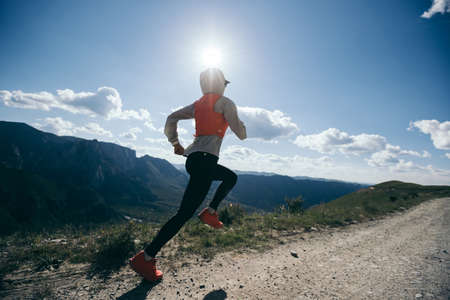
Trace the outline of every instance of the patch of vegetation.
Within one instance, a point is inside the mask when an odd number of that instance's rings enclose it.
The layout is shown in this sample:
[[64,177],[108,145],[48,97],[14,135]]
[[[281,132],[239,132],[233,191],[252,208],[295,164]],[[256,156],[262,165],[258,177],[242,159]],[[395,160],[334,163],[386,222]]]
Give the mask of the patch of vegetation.
[[2,249],[3,253],[7,253],[7,256],[2,258],[0,265],[0,276],[2,277],[23,265],[31,265],[34,271],[38,271],[56,269],[70,256],[70,248],[66,247],[66,243],[60,244],[53,243],[49,238],[44,238],[45,234],[37,234],[33,236],[21,237],[21,235],[17,234],[7,240],[2,239]]
[[247,215],[241,218],[241,224],[236,223],[223,229],[219,230],[214,229],[196,220],[188,222],[177,236],[177,254],[192,253],[198,254],[205,258],[210,258],[219,252],[242,248],[247,248],[260,249],[265,246],[264,243],[268,238],[267,232],[262,232],[258,230],[258,222],[253,225],[248,223]]
[[107,230],[102,229],[99,233],[98,237],[90,247],[91,251],[91,258],[90,256],[91,267],[90,271],[91,275],[101,274],[104,277],[109,275],[111,272],[116,271],[125,264],[126,260],[136,252],[135,241],[134,243],[135,232],[136,232],[134,223],[131,222],[123,226],[119,225],[113,226]]
[[285,205],[281,205],[277,211],[280,213],[295,214],[293,215],[303,214],[305,210],[304,209],[304,202],[305,202],[302,196],[300,195],[294,198],[290,198],[286,197],[285,200]]
[[241,224],[243,218],[245,214],[245,210],[239,205],[233,205],[231,202],[230,204],[226,206],[218,211],[219,217],[219,218],[224,225],[227,226],[234,224]]
[[22,266],[29,266],[35,271],[49,270],[56,269],[65,261],[72,263],[86,263],[91,264],[90,275],[97,275],[106,276],[126,264],[128,258],[134,254],[141,245],[140,240],[148,241],[153,237],[156,229],[148,224],[137,224],[131,222],[121,224],[98,226],[90,229],[67,226],[55,232],[23,232],[0,238],[0,251],[5,254],[0,259],[0,279]]
[[58,299],[54,293],[53,288],[48,284],[43,284],[45,285],[40,285],[35,288],[34,289],[32,292],[32,299],[44,299],[49,300]]

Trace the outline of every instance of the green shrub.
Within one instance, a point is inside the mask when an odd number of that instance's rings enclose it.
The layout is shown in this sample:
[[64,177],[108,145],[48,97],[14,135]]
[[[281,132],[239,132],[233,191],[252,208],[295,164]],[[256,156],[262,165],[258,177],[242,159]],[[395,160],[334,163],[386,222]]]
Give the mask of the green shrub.
[[241,224],[243,218],[245,214],[245,210],[238,204],[232,205],[234,204],[229,204],[229,205],[219,210],[218,214],[221,221],[224,225],[228,226],[232,224]]
[[201,246],[208,248],[213,246],[213,244],[211,240],[208,236],[203,236],[202,238],[201,236],[200,242]]
[[44,285],[40,285],[34,288],[32,292],[32,299],[45,299],[49,300],[58,299],[55,294],[53,288],[53,287],[48,284],[42,284]]
[[29,259],[33,260],[36,270],[40,271],[45,269],[58,268],[61,263],[69,256],[69,254],[65,246],[66,245],[42,243],[44,244],[33,245],[30,250],[27,254]]
[[286,205],[286,209],[288,213],[293,214],[303,214],[304,212],[304,207],[303,209],[304,201],[304,200],[300,194],[299,196],[298,196],[294,198],[285,198]]
[[97,271],[116,269],[123,265],[128,257],[136,252],[134,241],[134,227],[131,223],[125,226],[115,226],[107,231],[102,231],[102,235],[96,240],[94,245],[89,246],[96,248],[91,259],[94,268]]

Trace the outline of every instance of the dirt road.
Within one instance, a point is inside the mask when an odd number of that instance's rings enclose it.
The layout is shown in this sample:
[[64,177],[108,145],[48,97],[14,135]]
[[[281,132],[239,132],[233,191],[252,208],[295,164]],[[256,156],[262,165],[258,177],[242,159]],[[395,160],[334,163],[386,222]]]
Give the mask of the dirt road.
[[300,234],[291,237],[289,241],[266,252],[225,253],[217,256],[210,262],[190,261],[175,269],[167,270],[167,263],[162,259],[160,265],[165,274],[164,280],[155,286],[141,281],[128,267],[105,282],[87,279],[81,276],[56,288],[56,295],[61,299],[232,299],[448,299],[450,292],[449,282],[450,270],[449,242],[450,238],[450,197],[426,202],[405,212],[394,214],[383,219],[341,228]]

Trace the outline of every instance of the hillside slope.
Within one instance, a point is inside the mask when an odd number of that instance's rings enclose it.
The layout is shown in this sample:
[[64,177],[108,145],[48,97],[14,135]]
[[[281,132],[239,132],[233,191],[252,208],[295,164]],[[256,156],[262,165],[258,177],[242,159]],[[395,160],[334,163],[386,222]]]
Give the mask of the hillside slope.
[[348,194],[326,204],[317,206],[311,208],[310,213],[325,214],[329,225],[340,225],[353,220],[362,220],[384,215],[388,213],[409,208],[429,199],[445,197],[450,197],[450,186],[424,186],[416,184],[397,181],[390,181],[379,184]]

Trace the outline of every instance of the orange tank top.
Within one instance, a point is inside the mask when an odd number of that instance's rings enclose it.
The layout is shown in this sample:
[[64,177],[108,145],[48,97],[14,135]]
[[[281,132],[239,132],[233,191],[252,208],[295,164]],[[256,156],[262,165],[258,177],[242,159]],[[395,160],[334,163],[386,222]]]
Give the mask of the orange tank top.
[[217,94],[206,94],[201,98],[194,103],[194,107],[195,109],[194,113],[196,128],[196,132],[195,136],[216,135],[223,138],[228,127],[228,123],[225,119],[223,115],[214,111],[214,106],[217,101],[221,96]]

